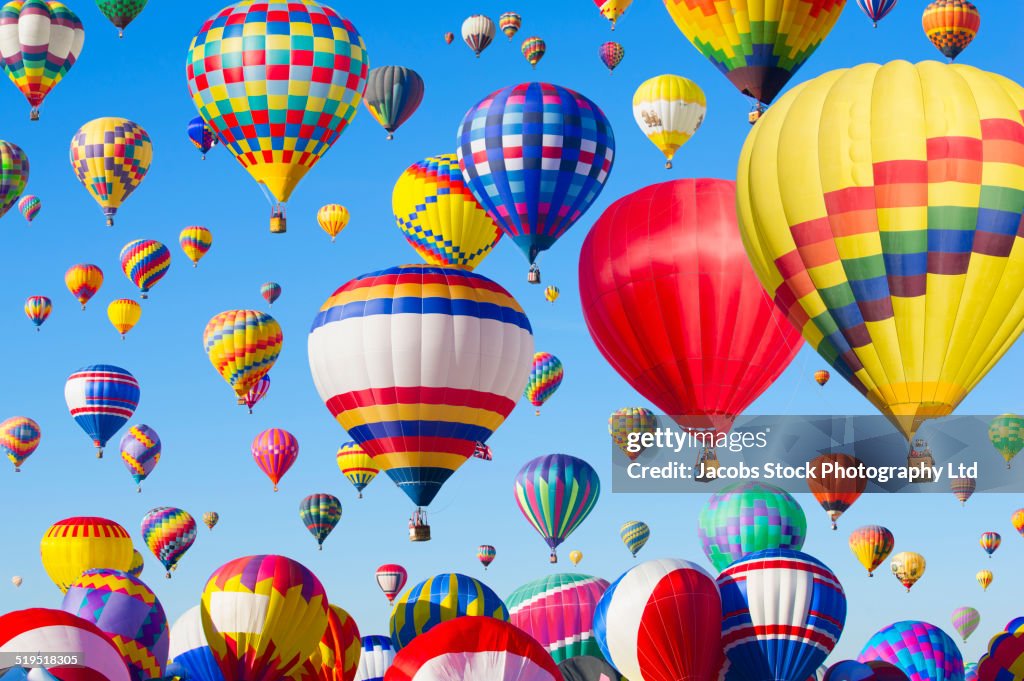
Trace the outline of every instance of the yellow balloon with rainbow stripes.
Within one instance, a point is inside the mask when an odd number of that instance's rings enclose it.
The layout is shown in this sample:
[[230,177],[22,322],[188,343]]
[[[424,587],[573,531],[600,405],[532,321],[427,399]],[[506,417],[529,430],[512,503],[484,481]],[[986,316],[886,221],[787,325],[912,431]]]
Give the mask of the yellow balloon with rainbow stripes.
[[267,313],[251,310],[229,310],[213,317],[206,326],[203,336],[203,345],[213,366],[232,387],[238,397],[244,397],[255,384],[269,372],[280,353],[283,343],[283,333],[277,321]]
[[665,74],[649,79],[640,85],[633,96],[633,113],[637,124],[647,137],[666,157],[666,169],[672,169],[672,161],[677,150],[693,136],[704,121],[707,106],[705,94],[697,84],[683,77],[669,74]]

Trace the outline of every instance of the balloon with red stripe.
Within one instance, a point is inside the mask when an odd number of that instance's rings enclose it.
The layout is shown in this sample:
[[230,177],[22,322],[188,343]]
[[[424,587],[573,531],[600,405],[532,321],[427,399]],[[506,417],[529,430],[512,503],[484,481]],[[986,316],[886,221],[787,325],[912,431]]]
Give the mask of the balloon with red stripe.
[[65,386],[65,398],[70,414],[92,440],[97,450],[97,458],[102,458],[103,448],[109,439],[132,417],[138,404],[140,396],[139,384],[133,375],[126,370],[117,366],[97,364],[85,367],[73,373],[68,379]]
[[727,658],[724,681],[739,681],[749,679],[805,679],[815,671],[835,646],[842,632],[847,610],[845,593],[836,575],[820,561],[802,552],[788,549],[766,549],[748,555],[724,570],[717,579],[722,601],[722,641]]
[[75,615],[59,610],[34,608],[10,612],[0,617],[0,657],[6,658],[29,651],[33,654],[42,655],[52,654],[68,657],[78,657],[76,665],[50,667],[46,670],[51,677],[64,681],[131,681],[129,672],[114,642],[94,624]]
[[531,368],[534,349],[530,323],[518,302],[502,287],[484,276],[452,266],[404,265],[359,276],[336,290],[314,319],[308,340],[311,373],[321,398],[342,427],[417,506],[428,506],[446,481],[505,420],[523,391]]
[[278,492],[278,484],[297,459],[299,451],[299,444],[294,435],[284,429],[272,428],[262,431],[254,440],[251,447],[252,455],[257,465],[267,476],[273,484],[273,491]]
[[408,578],[407,571],[401,565],[393,564],[383,564],[377,570],[375,576],[378,586],[387,598],[389,603],[392,603],[397,595],[404,587]]

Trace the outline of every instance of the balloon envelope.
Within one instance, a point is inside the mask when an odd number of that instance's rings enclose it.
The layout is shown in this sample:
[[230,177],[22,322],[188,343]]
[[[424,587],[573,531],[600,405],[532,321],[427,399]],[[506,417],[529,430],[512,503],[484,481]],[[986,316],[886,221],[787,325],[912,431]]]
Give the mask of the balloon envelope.
[[863,662],[878,660],[887,662],[899,668],[910,681],[958,681],[963,678],[963,660],[955,642],[941,629],[926,622],[910,620],[896,622],[881,629],[870,638],[856,660]]
[[598,602],[609,586],[607,580],[587,575],[562,573],[536,579],[521,586],[511,593],[506,600],[511,623],[538,641],[558,663],[576,656],[601,656],[600,648],[594,638],[593,629],[594,612]]

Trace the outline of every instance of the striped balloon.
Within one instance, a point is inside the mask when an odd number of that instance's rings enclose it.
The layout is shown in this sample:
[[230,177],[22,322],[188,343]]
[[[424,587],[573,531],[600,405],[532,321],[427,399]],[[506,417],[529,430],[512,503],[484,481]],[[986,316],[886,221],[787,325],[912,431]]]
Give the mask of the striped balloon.
[[514,484],[514,493],[520,511],[551,548],[550,563],[557,562],[556,549],[588,516],[596,504],[600,494],[600,480],[596,471],[584,460],[565,454],[551,454],[533,459],[518,472]]
[[39,213],[41,209],[41,201],[37,196],[30,194],[26,194],[18,202],[18,208],[27,222],[31,223]]
[[45,296],[30,296],[26,301],[24,307],[25,314],[35,326],[37,331],[50,315],[52,310],[52,300]]
[[521,51],[524,57],[531,66],[535,68],[537,64],[542,59],[546,52],[546,42],[541,38],[534,36],[524,40],[521,47]]
[[870,638],[857,659],[861,662],[882,661],[890,663],[900,669],[910,681],[962,681],[964,674],[963,659],[953,639],[938,627],[923,621],[900,621],[884,627]]
[[950,479],[950,487],[952,492],[963,506],[976,490],[976,479],[969,477],[956,477]]
[[384,676],[394,660],[395,652],[389,636],[372,635],[362,637],[361,642],[362,651],[354,681],[384,681]]
[[768,549],[750,554],[724,570],[717,579],[722,601],[722,642],[727,659],[725,681],[772,678],[777,679],[805,679],[814,672],[834,648],[842,632],[847,610],[846,597],[837,577],[823,563],[804,553],[788,549]]
[[610,41],[602,44],[598,49],[598,53],[599,57],[611,74],[614,70],[623,60],[625,52],[623,46],[617,42]]
[[27,156],[21,148],[12,143],[0,140],[0,218],[4,215],[18,199],[24,190],[29,178],[29,161]]
[[113,226],[114,218],[122,204],[139,186],[148,172],[152,159],[152,144],[148,133],[138,124],[123,118],[107,117],[93,120],[85,124],[74,134],[70,146],[70,162],[77,178],[103,210],[108,226]]
[[160,439],[155,430],[144,424],[138,424],[130,427],[120,441],[120,447],[121,457],[138,487],[138,491],[141,492],[141,482],[148,477],[160,460],[162,448]]
[[999,547],[1001,543],[1001,535],[996,532],[983,532],[979,541],[981,547],[990,557]]
[[[647,433],[653,434],[658,426],[658,419],[651,410],[641,407],[625,407],[611,414],[608,421],[608,431],[613,443],[631,460],[635,460],[648,448],[642,444],[640,437]],[[632,433],[636,433],[635,437],[631,438]],[[630,439],[636,440],[631,444]]]
[[199,262],[212,247],[213,237],[210,230],[201,226],[187,226],[179,233],[179,242],[180,246],[186,255],[193,263],[193,267],[197,267]]
[[407,571],[401,565],[393,564],[383,564],[376,570],[375,577],[377,584],[390,603],[393,603],[395,598],[404,587],[407,581]]
[[990,424],[988,433],[990,441],[994,447],[1004,459],[1009,469],[1012,460],[1024,447],[1024,418],[1015,414],[1004,414],[994,418]]
[[977,8],[967,0],[935,0],[926,6],[922,15],[922,25],[927,37],[943,55],[952,61],[972,42],[980,27],[981,18]]
[[387,132],[387,140],[393,139],[393,133],[413,115],[419,106],[424,96],[424,84],[420,75],[412,69],[400,66],[383,66],[372,69],[369,73],[363,100],[364,104],[374,118]]
[[20,468],[24,463],[36,450],[41,440],[41,429],[37,422],[30,418],[21,416],[8,418],[0,424],[0,452],[5,453],[15,468],[15,472],[20,472]]
[[464,41],[470,49],[474,51],[475,56],[478,58],[483,50],[492,42],[495,35],[496,28],[494,22],[489,17],[482,15],[472,15],[465,19],[461,27],[461,35]]
[[123,247],[120,254],[120,261],[123,272],[140,290],[142,298],[146,300],[148,291],[159,281],[164,277],[170,265],[170,251],[165,245],[157,241],[146,239],[141,239],[130,242]]
[[65,400],[71,416],[92,440],[97,450],[97,457],[102,458],[103,448],[111,437],[132,417],[140,399],[140,387],[134,376],[126,370],[112,365],[91,365],[82,368],[70,375],[65,386]]
[[70,267],[65,274],[65,285],[71,293],[81,303],[83,312],[87,303],[99,290],[103,282],[103,273],[99,267],[91,264],[77,264]]
[[480,545],[477,550],[476,554],[477,558],[486,570],[496,557],[496,550],[494,546],[490,545]]
[[609,586],[607,580],[582,574],[561,573],[540,578],[524,584],[511,593],[506,600],[511,623],[521,629],[543,645],[556,662],[560,663],[573,657],[588,656],[601,657],[601,652],[593,633],[594,612],[598,602]]
[[142,309],[140,304],[132,299],[124,298],[113,300],[107,307],[107,316],[112,325],[121,336],[124,341],[126,333],[130,331],[141,319]]
[[362,498],[362,492],[375,478],[380,471],[369,455],[356,443],[350,441],[340,446],[336,455],[336,462],[343,476],[351,483],[358,493],[358,498]]
[[277,282],[266,282],[261,285],[260,292],[261,295],[270,307],[279,298],[282,292],[282,287]]
[[345,207],[338,204],[327,204],[320,208],[317,215],[318,223],[323,230],[331,237],[331,241],[334,242],[336,237],[344,228],[348,224],[350,217],[349,212]]
[[332,495],[319,493],[307,496],[300,502],[299,511],[300,518],[308,531],[317,539],[319,549],[322,550],[322,544],[340,521],[342,516],[342,506],[340,500]]
[[478,274],[451,267],[405,265],[363,275],[342,286],[323,304],[312,325],[307,344],[311,373],[322,400],[340,424],[417,506],[427,506],[443,484],[504,421],[524,388],[533,351],[532,331],[527,317],[513,297],[498,284]]
[[976,630],[980,623],[981,616],[978,610],[972,607],[964,606],[955,609],[952,614],[951,619],[954,628],[961,637],[965,644],[971,635]]
[[328,623],[319,644],[304,662],[291,670],[286,678],[290,681],[353,681],[356,675],[362,650],[362,643],[356,622],[347,611],[335,605],[330,605],[328,612]]
[[650,531],[649,527],[646,523],[639,521],[628,521],[621,526],[620,531],[620,536],[626,548],[630,551],[634,558],[647,542],[650,536]]
[[990,640],[986,654],[981,657],[975,671],[976,678],[985,681],[1021,681],[1024,677],[1024,635],[1007,632],[1001,632]]
[[138,550],[133,549],[133,554],[131,563],[127,570],[128,574],[134,577],[140,577],[144,569],[144,558]]
[[[60,610],[34,608],[10,612],[0,617],[0,656],[12,656],[30,651],[34,654],[79,655],[82,664],[79,668],[54,670],[62,681],[134,681],[130,675],[120,652],[110,638],[91,622]],[[39,678],[55,678],[53,674],[37,668],[32,670],[29,674],[44,673]]]
[[522,20],[520,15],[515,12],[505,12],[499,16],[498,26],[510,42],[521,26]]
[[405,591],[394,604],[390,618],[390,631],[392,643],[397,651],[407,645],[417,636],[428,631],[438,624],[463,616],[483,616],[508,621],[509,615],[505,604],[488,586],[477,580],[458,573],[443,573],[430,578]]
[[255,310],[230,310],[219,314],[209,321],[203,333],[203,344],[210,361],[218,372],[231,386],[237,396],[243,398],[263,376],[269,372],[280,353],[283,343],[283,335],[280,325],[269,315]]
[[57,587],[64,593],[86,570],[98,568],[126,570],[131,566],[133,555],[132,541],[126,530],[116,522],[101,517],[71,517],[54,523],[46,532],[40,544],[40,554],[45,571]]
[[194,542],[197,534],[196,524],[191,515],[181,509],[170,507],[158,507],[149,511],[143,518],[141,525],[143,540],[150,550],[167,570],[166,577],[170,579],[171,571],[176,569],[178,563]]
[[219,521],[219,514],[215,512],[209,511],[211,512],[204,512],[202,518],[205,525],[211,530],[216,526]]
[[529,400],[532,405],[538,408],[535,414],[540,415],[540,408],[555,393],[561,384],[564,377],[564,370],[561,361],[552,354],[545,352],[534,353],[531,372],[523,395]]
[[186,611],[171,627],[169,657],[173,662],[186,672],[188,681],[226,681],[208,644],[202,623],[201,606],[196,605]]
[[255,437],[251,446],[252,455],[257,465],[272,482],[274,491],[278,492],[278,483],[296,461],[299,453],[299,444],[295,436],[285,430],[277,428],[272,428],[263,431]]
[[877,28],[877,24],[896,6],[898,0],[856,0],[858,6],[861,10],[873,23],[873,27]]
[[139,579],[124,572],[106,569],[87,570],[66,593],[61,606],[62,610],[82,618],[94,624],[112,640],[124,659],[132,681],[147,681],[162,677],[167,663],[169,651],[169,627],[163,607],[153,591]]
[[242,403],[246,406],[251,414],[254,406],[266,396],[270,388],[271,380],[269,375],[264,375],[259,380],[246,394],[242,399]]
[[976,580],[984,591],[990,586],[994,578],[993,573],[989,570],[981,570],[976,573]]

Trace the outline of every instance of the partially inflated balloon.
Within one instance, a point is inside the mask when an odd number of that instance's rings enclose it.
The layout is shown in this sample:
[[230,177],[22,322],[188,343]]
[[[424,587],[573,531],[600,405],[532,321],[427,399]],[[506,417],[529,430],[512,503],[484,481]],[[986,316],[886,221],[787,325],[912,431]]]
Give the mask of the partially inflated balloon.
[[270,315],[254,310],[230,310],[217,315],[210,320],[203,333],[203,345],[210,360],[216,370],[232,388],[238,397],[244,397],[260,379],[269,372],[280,353],[283,343],[283,336],[280,325]]
[[123,298],[112,301],[108,306],[107,311],[108,319],[124,340],[126,334],[137,324],[141,317],[142,309],[139,303],[131,299]]
[[535,458],[527,463],[517,474],[514,483],[514,495],[521,513],[551,548],[550,563],[557,562],[556,549],[588,516],[596,504],[600,495],[600,479],[593,467],[584,460],[565,454],[553,454]]
[[420,75],[411,69],[400,66],[383,66],[370,70],[364,95],[363,102],[375,119],[388,132],[387,139],[393,139],[393,133],[413,115],[418,108],[424,96],[424,84]]
[[21,148],[12,143],[0,140],[0,218],[15,204],[24,189],[29,179],[29,161],[27,156]]
[[535,36],[526,39],[522,44],[521,51],[524,57],[531,66],[535,68],[537,64],[542,59],[546,52],[546,42],[540,38]]
[[147,4],[148,0],[96,0],[96,4],[104,15],[119,31],[119,38],[123,38],[125,28],[140,14]]
[[201,154],[201,159],[205,160],[206,153],[216,144],[217,140],[216,134],[205,122],[201,116],[197,116],[189,121],[187,128],[187,134],[190,140],[196,148]]
[[443,573],[430,578],[405,591],[395,603],[390,616],[390,634],[396,650],[400,650],[421,634],[444,622],[467,616],[482,616],[508,621],[509,616],[505,604],[488,586],[477,580],[457,573]]
[[65,385],[64,393],[67,406],[71,415],[82,429],[92,440],[97,450],[97,458],[102,458],[103,448],[109,439],[132,417],[140,399],[139,384],[133,375],[125,369],[111,365],[91,365],[82,368],[70,375]]
[[393,564],[386,564],[381,566],[376,570],[375,577],[378,586],[388,599],[389,603],[393,603],[395,598],[405,585],[407,580],[407,571],[401,565]]
[[923,556],[914,552],[902,552],[893,556],[890,563],[892,573],[903,585],[909,593],[914,584],[923,576],[926,568],[926,562]]
[[160,280],[165,276],[170,264],[170,251],[163,243],[148,239],[141,239],[130,242],[123,247],[120,254],[120,261],[123,272],[139,289],[143,299],[147,298],[148,291]]
[[193,262],[193,266],[196,268],[199,262],[211,248],[213,241],[212,233],[207,228],[200,226],[188,226],[182,230],[179,236],[179,243],[188,258]]
[[540,408],[558,389],[564,379],[564,370],[561,361],[551,353],[539,352],[534,354],[532,367],[527,384],[524,391],[525,396],[533,406],[537,407],[536,414],[540,415]]
[[474,53],[477,58],[481,53],[493,40],[495,33],[495,24],[489,17],[482,15],[472,15],[464,20],[461,29],[461,34],[464,41],[467,45]]
[[380,471],[370,456],[356,442],[349,442],[340,446],[336,455],[336,461],[340,471],[344,476],[355,488],[360,499],[364,489],[370,484]]
[[897,4],[898,0],[856,0],[858,6],[862,11],[873,23],[873,27],[877,28],[878,22],[888,14]]
[[965,606],[957,608],[952,612],[951,621],[953,626],[961,637],[964,643],[978,627],[980,623],[980,613],[974,608]]
[[916,621],[900,621],[883,628],[871,637],[858,657],[858,661],[869,663],[878,660],[890,663],[900,669],[910,681],[960,681],[963,677],[963,660],[954,640],[939,628],[926,622]]
[[76,177],[102,208],[108,226],[112,226],[118,210],[126,199],[134,192],[145,177],[150,167],[152,159],[152,144],[148,133],[138,124],[123,118],[106,117],[92,120],[81,127],[72,138],[70,146],[70,161]]
[[595,4],[602,15],[611,22],[611,30],[615,30],[617,21],[624,13],[632,3],[633,0],[594,0]]
[[27,222],[31,223],[39,213],[41,209],[41,201],[36,195],[28,194],[22,197],[18,202],[18,208]]
[[707,106],[704,92],[696,83],[680,76],[667,74],[654,77],[641,84],[634,93],[632,103],[634,119],[644,134],[666,157],[665,169],[671,169],[674,155],[697,131],[705,119]]
[[0,451],[6,455],[15,468],[15,472],[19,472],[22,464],[36,451],[41,439],[41,430],[37,422],[30,418],[21,416],[15,416],[7,419],[0,424]]
[[219,514],[215,512],[204,512],[203,517],[203,522],[211,531],[219,521]]
[[976,7],[968,0],[935,0],[925,7],[922,16],[922,27],[927,37],[943,55],[952,61],[972,42],[980,27],[980,15]]
[[190,514],[183,510],[171,507],[159,507],[151,510],[142,518],[141,531],[145,544],[166,569],[166,577],[170,578],[178,563],[194,542],[197,534],[196,523]]
[[124,571],[130,567],[133,555],[132,541],[126,530],[116,522],[98,517],[74,517],[59,521],[49,528],[42,539],[40,550],[43,566],[48,576],[63,593],[87,570],[101,568]]
[[848,542],[851,551],[868,572],[869,576],[873,576],[873,572],[890,554],[894,546],[894,538],[892,532],[886,528],[878,525],[871,525],[858,528],[851,532]]
[[335,241],[336,236],[343,230],[348,223],[350,218],[349,212],[345,207],[338,204],[327,204],[320,208],[317,215],[318,224],[331,238],[331,242]]
[[641,521],[628,521],[621,526],[620,531],[620,536],[624,544],[634,558],[647,542],[650,536],[650,529],[648,525]]
[[25,678],[35,681],[46,679],[57,679],[61,681],[133,681],[120,653],[112,640],[93,623],[64,611],[39,608],[14,611],[0,617],[0,657],[10,659],[17,655],[25,655],[28,650],[34,655],[52,655],[62,658],[77,657],[79,664],[68,666],[62,665],[32,669]]
[[306,528],[318,542],[318,549],[322,550],[323,543],[340,521],[342,516],[342,506],[340,500],[332,495],[319,493],[307,496],[300,502],[299,511],[300,518]]
[[521,26],[522,22],[521,16],[515,12],[505,12],[499,16],[498,26],[510,42]]
[[557,663],[581,655],[590,655],[600,657],[601,653],[593,633],[594,610],[610,584],[605,579],[579,574],[555,574],[528,582],[511,593],[506,600],[511,623],[521,629],[542,644]]
[[71,293],[81,304],[84,311],[87,303],[101,287],[103,282],[103,274],[100,268],[91,264],[76,264],[69,268],[65,274],[65,280],[66,286]]
[[141,482],[147,478],[160,460],[162,449],[161,441],[156,431],[144,424],[138,424],[130,427],[120,441],[120,449],[121,457],[141,493]]

